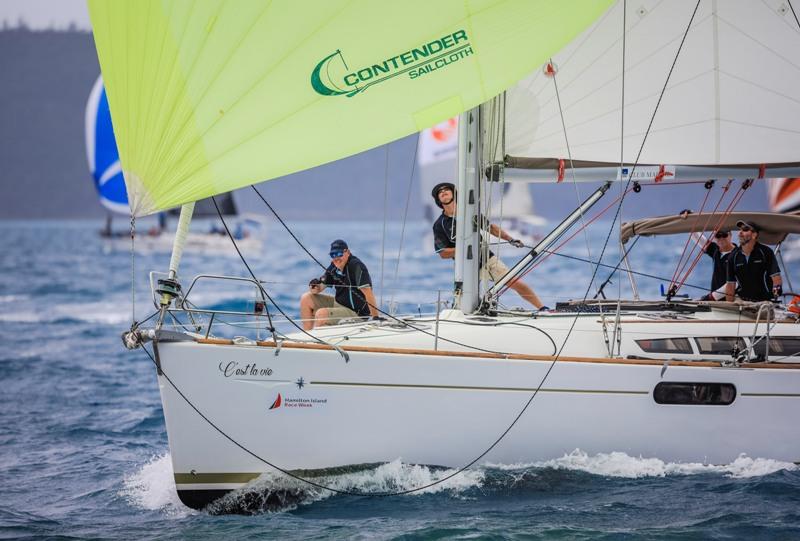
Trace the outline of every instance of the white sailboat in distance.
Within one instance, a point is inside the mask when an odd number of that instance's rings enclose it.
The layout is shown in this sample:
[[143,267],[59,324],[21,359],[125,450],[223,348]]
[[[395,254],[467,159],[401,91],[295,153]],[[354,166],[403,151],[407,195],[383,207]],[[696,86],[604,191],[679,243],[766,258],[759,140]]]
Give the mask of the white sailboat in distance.
[[[800,325],[781,302],[703,302],[680,299],[677,281],[668,298],[591,300],[592,276],[571,301],[540,313],[501,309],[498,300],[510,282],[529,270],[602,199],[652,186],[729,179],[736,194],[765,176],[800,177],[800,102],[793,97],[800,86],[800,26],[783,0],[643,0],[639,2],[504,0],[422,2],[325,1],[310,4],[207,1],[185,2],[89,0],[94,36],[109,96],[131,208],[137,216],[184,204],[170,267],[153,286],[159,322],[150,328],[134,326],[123,336],[129,348],[145,348],[156,364],[177,491],[186,504],[197,508],[276,470],[319,488],[330,468],[392,461],[463,468],[477,462],[524,463],[557,457],[579,448],[590,454],[615,451],[672,461],[728,463],[742,454],[800,463]],[[179,265],[194,200],[334,160],[429,127],[459,114],[457,230],[453,307],[431,315],[348,322],[309,331],[286,331],[273,317],[279,306],[257,276],[228,278],[248,284],[264,302],[253,314],[198,311],[191,302],[193,279],[179,275]],[[486,182],[605,182],[492,286],[479,281]],[[712,232],[738,218],[733,208],[695,213],[695,229]],[[253,320],[257,336],[233,338],[214,322],[226,316]],[[762,227],[774,237],[800,230],[799,217],[785,216]],[[170,326],[173,315],[186,326]]]

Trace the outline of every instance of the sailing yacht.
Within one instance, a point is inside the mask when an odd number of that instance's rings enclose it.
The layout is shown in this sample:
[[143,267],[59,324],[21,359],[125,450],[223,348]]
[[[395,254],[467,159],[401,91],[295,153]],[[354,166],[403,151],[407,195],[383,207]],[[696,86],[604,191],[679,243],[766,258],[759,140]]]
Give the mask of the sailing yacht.
[[[151,276],[158,323],[148,329],[135,324],[123,337],[128,348],[145,350],[156,365],[177,491],[186,504],[197,508],[268,473],[279,471],[320,487],[319,475],[332,468],[392,461],[462,468],[479,461],[522,463],[561,456],[578,448],[590,454],[615,451],[673,461],[728,463],[741,454],[800,462],[800,362],[800,325],[781,302],[701,302],[680,298],[681,279],[673,280],[665,299],[594,299],[593,275],[573,299],[543,313],[503,309],[499,299],[510,282],[523,276],[574,228],[581,227],[598,203],[612,198],[611,211],[643,189],[680,189],[680,184],[725,182],[730,204],[699,209],[691,220],[676,216],[661,218],[674,233],[719,230],[738,218],[734,204],[750,185],[768,176],[800,176],[799,102],[792,98],[800,80],[800,25],[782,1],[569,2],[565,1],[439,2],[434,13],[425,3],[324,2],[310,9],[256,2],[113,2],[89,0],[94,35],[114,117],[131,211],[138,217],[183,204],[169,271]],[[195,280],[178,274],[194,200],[357,153],[458,115],[458,201],[453,306],[430,315],[347,322],[310,331],[285,332],[274,318],[281,307],[256,275],[217,278],[247,285],[259,298],[250,312],[202,311],[191,302]],[[508,182],[601,183],[494,285],[479,282],[487,188],[487,183]],[[219,322],[224,316],[252,320],[257,336],[229,336]],[[800,230],[796,218],[787,216],[761,226],[773,238]],[[641,223],[629,223],[620,236],[656,234]]]

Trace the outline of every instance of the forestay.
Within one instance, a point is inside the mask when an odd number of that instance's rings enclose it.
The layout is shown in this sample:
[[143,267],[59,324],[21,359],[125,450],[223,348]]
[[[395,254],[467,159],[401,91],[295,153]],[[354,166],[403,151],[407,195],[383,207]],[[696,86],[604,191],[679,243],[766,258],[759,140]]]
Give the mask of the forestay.
[[221,1],[88,0],[94,35],[108,95],[132,212],[143,215],[332,161],[397,139],[472,108],[519,81],[593,22],[611,3],[607,0],[456,0],[388,2],[331,0],[306,2]]
[[[577,173],[594,167],[594,175],[583,175],[584,180],[627,180],[614,169],[621,163],[654,166],[649,173],[633,179],[653,179],[660,169],[664,181],[691,177],[710,178],[772,176],[780,168],[797,167],[800,144],[800,100],[796,99],[800,82],[800,30],[785,0],[701,0],[639,158],[644,136],[684,34],[692,17],[697,0],[643,0],[627,3],[624,96],[624,148],[621,144],[622,120],[622,92],[623,2],[618,2],[590,28],[552,59],[561,105],[559,110],[553,78],[540,69],[507,92],[506,145],[509,166],[541,170],[537,180],[553,181],[571,179],[570,162],[560,111],[563,111],[569,145]],[[713,168],[744,165],[748,167],[727,167],[725,174]],[[695,166],[682,169],[669,166]]]

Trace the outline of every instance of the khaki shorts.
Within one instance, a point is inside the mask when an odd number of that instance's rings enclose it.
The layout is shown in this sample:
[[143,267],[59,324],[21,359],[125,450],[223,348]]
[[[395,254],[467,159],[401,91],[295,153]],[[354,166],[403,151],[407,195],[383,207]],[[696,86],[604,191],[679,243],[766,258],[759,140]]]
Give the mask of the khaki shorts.
[[335,301],[334,297],[330,295],[319,293],[311,295],[313,306],[315,313],[319,308],[324,308],[328,309],[329,315],[328,320],[328,324],[334,325],[343,319],[360,317],[357,313],[351,309],[341,305]]
[[508,273],[509,269],[498,257],[493,255],[488,260],[486,264],[481,269],[480,276],[481,280],[488,281],[488,280],[497,281],[503,277],[504,275]]

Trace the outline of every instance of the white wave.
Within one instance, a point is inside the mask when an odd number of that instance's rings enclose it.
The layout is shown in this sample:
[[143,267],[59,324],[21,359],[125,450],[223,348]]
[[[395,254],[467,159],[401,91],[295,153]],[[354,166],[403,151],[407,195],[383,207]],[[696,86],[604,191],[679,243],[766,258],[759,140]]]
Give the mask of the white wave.
[[196,513],[197,512],[185,506],[178,497],[173,473],[170,453],[165,453],[159,456],[154,456],[145,464],[135,472],[124,479],[123,486],[119,494],[136,507],[147,510],[162,511],[168,516],[176,518],[182,518]]
[[240,503],[246,501],[252,508],[253,502],[253,495],[262,494],[261,500],[264,504],[262,511],[289,511],[300,505],[305,505],[324,500],[340,492],[362,494],[399,493],[410,491],[408,496],[446,492],[457,496],[469,489],[483,484],[485,473],[482,469],[469,470],[449,477],[458,470],[451,469],[434,469],[423,466],[405,464],[398,459],[389,463],[360,471],[309,478],[316,486],[299,479],[292,478],[279,472],[266,472],[242,488],[227,495],[213,504],[210,508],[211,512],[222,512],[240,507]]
[[[452,469],[433,469],[424,466],[404,464],[398,459],[389,463],[381,465],[375,469],[339,476],[333,478],[332,488],[354,492],[370,493],[375,492],[400,492],[408,490],[415,490],[409,494],[427,494],[448,491],[459,493],[473,487],[479,486],[484,482],[485,473],[482,469],[469,470],[453,475],[458,470]],[[419,487],[427,487],[419,491]],[[443,482],[437,482],[446,478]]]
[[665,462],[657,458],[632,457],[623,452],[600,453],[590,456],[578,448],[570,453],[559,458],[535,463],[506,465],[500,464],[486,464],[487,467],[505,470],[514,470],[530,468],[547,468],[580,471],[600,476],[629,478],[662,477],[670,475],[690,475],[714,473],[733,478],[746,478],[768,475],[781,470],[796,471],[799,467],[792,463],[763,458],[751,458],[743,454],[728,465],[711,465],[700,463],[680,463]]

